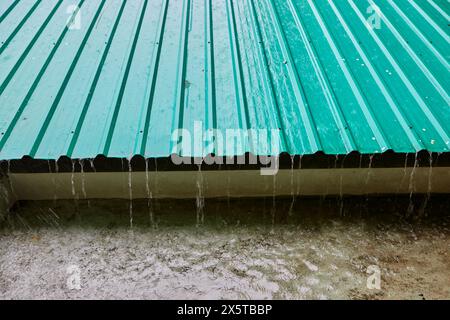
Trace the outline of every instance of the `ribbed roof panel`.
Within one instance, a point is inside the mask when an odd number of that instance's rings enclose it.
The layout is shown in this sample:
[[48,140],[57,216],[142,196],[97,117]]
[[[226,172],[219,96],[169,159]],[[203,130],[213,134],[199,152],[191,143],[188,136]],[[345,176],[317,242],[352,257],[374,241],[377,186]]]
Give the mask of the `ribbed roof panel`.
[[[171,134],[177,129],[194,130],[196,122],[201,121],[205,130],[217,129],[224,133],[228,129],[281,129],[281,151],[296,155],[312,154],[321,151],[327,154],[380,153],[390,150],[405,153],[427,150],[431,152],[447,152],[450,147],[450,37],[449,22],[450,4],[445,0],[155,0],[2,0],[0,7],[0,160],[19,159],[25,156],[41,159],[57,159],[64,155],[73,158],[93,158],[100,154],[109,157],[168,157],[172,152]],[[243,152],[272,153],[272,150],[253,149],[243,144],[239,150],[228,150],[226,155],[237,155]]]

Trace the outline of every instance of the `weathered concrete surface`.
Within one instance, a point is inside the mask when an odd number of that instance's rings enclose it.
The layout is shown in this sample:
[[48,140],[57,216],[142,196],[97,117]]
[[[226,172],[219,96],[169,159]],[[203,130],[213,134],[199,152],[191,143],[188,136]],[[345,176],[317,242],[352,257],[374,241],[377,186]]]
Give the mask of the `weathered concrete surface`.
[[144,199],[151,195],[155,198],[195,199],[199,190],[198,184],[201,183],[202,195],[206,198],[231,197],[243,197],[298,196],[353,195],[405,194],[418,193],[450,194],[450,168],[446,167],[424,168],[389,168],[280,170],[276,176],[262,176],[258,170],[191,171],[157,172],[135,172],[99,173],[11,174],[11,182],[20,200],[83,199],[130,199]]
[[[386,299],[450,299],[450,228],[449,203],[430,202],[429,218],[421,222],[412,222],[404,219],[409,199],[382,199],[364,200],[351,206],[344,201],[298,199],[293,207],[290,200],[273,204],[272,199],[213,202],[206,201],[206,207],[197,209],[194,202],[177,203],[158,201],[139,201],[133,202],[132,211],[127,201],[55,202],[21,203],[0,232],[0,299],[7,299],[120,299]],[[380,289],[367,287],[367,281],[374,266],[380,270]],[[73,281],[78,274],[80,281],[79,289]],[[434,211],[442,213],[434,217]]]

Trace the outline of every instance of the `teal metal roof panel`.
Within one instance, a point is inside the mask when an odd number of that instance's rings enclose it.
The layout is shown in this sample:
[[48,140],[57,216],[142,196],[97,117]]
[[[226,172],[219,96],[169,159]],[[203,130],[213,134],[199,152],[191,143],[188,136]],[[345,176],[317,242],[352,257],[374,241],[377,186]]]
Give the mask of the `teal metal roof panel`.
[[[443,0],[154,0],[1,0],[0,5],[0,160],[17,159],[27,156],[39,159],[57,159],[64,155],[73,158],[93,158],[99,155],[124,158],[140,155],[147,157],[168,157],[172,150],[171,135],[176,128],[194,130],[195,121],[201,121],[205,130],[250,129],[281,129],[281,151],[294,155],[312,154],[321,151],[327,154],[347,154],[353,151],[368,154],[392,151],[410,154],[417,151],[446,152],[450,147],[450,61],[449,1]],[[240,151],[229,151],[228,156],[251,150],[244,145]],[[273,150],[255,152],[272,154]]]

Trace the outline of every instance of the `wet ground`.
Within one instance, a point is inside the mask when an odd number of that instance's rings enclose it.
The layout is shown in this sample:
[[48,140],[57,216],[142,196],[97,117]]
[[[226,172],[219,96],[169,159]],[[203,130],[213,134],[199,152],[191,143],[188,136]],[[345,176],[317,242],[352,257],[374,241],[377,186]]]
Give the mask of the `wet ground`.
[[[450,299],[450,200],[446,197],[432,199],[426,203],[422,199],[412,202],[407,198],[312,199],[278,200],[274,204],[273,199],[207,200],[204,208],[197,209],[195,201],[133,201],[131,210],[128,201],[93,201],[21,202],[2,224],[0,231],[0,299],[64,299],[68,298],[131,299],[421,299]],[[379,270],[380,289],[375,288]]]

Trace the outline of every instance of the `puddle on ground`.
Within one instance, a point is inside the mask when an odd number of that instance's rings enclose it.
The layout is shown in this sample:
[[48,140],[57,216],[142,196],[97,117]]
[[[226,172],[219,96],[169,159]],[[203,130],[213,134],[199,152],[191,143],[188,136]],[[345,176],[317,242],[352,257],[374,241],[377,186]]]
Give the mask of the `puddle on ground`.
[[[198,222],[197,199],[186,201],[150,200],[133,200],[132,206],[127,200],[78,200],[76,207],[73,201],[20,202],[2,224],[0,231],[0,298],[46,298],[203,299],[392,299],[396,298],[417,299],[450,299],[450,201],[446,197],[430,199],[424,211],[421,207],[421,199],[417,200],[417,213],[410,216],[410,198],[365,198],[357,199],[324,198],[316,199],[276,199],[245,199],[205,200],[201,211],[202,223]],[[367,288],[368,269],[372,265],[380,269],[381,290]],[[79,270],[81,289],[71,289],[67,283],[73,275],[72,265]],[[133,220],[130,226],[130,206]]]

